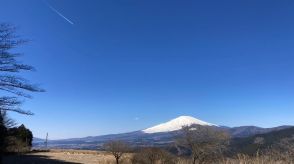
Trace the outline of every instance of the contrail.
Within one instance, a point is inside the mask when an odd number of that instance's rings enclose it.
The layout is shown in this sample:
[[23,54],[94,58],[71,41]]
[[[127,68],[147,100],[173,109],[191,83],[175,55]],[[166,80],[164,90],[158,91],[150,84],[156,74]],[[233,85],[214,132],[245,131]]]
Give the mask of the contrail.
[[67,18],[52,6],[45,0],[42,1],[50,8],[50,9],[61,17],[65,20],[72,25],[74,24],[72,21]]

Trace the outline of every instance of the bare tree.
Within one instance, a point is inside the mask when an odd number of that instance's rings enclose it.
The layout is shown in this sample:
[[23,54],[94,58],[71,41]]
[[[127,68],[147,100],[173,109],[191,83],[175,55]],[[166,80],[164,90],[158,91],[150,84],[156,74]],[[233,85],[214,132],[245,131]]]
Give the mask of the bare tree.
[[294,160],[294,135],[292,135],[292,136],[284,138],[283,138],[272,146],[272,150],[273,149],[279,152],[280,152],[281,155],[280,156],[285,158],[283,159],[287,159],[292,161],[293,164]]
[[106,143],[105,143],[103,147],[104,147],[105,150],[109,152],[115,157],[116,163],[117,164],[119,164],[119,161],[123,155],[129,151],[129,147],[126,142],[120,141],[110,141]]
[[0,90],[2,94],[6,92],[8,94],[0,96],[0,113],[1,111],[0,120],[0,127],[1,131],[0,136],[0,152],[0,164],[1,162],[1,156],[4,148],[3,144],[4,144],[3,138],[5,137],[5,121],[1,114],[7,111],[11,111],[16,112],[22,114],[32,115],[33,113],[29,111],[23,110],[20,106],[22,102],[19,98],[21,97],[28,98],[32,98],[27,92],[41,92],[45,90],[41,89],[36,85],[31,84],[29,81],[17,75],[17,73],[24,71],[33,71],[34,69],[33,67],[22,63],[17,59],[22,55],[11,50],[13,50],[22,44],[26,42],[25,40],[19,38],[16,34],[16,28],[8,24],[0,23]]
[[257,147],[257,152],[256,152],[258,156],[259,154],[261,149],[265,142],[265,139],[262,137],[256,137],[253,142],[253,145],[254,143]]
[[197,161],[199,164],[203,163],[208,160],[212,160],[214,158],[218,157],[226,147],[227,143],[228,145],[229,136],[227,133],[214,127],[197,125],[192,125],[190,126],[184,126],[181,131],[181,137],[176,140],[176,143],[181,147],[189,150],[192,160],[192,164],[196,164]]
[[0,115],[2,115],[0,117],[2,117],[2,122],[3,126],[5,126],[7,128],[11,128],[16,126],[17,125],[15,121],[12,119],[8,117],[7,112],[8,111],[0,111]]
[[25,40],[19,38],[16,34],[16,28],[8,24],[1,23],[0,26],[0,90],[7,92],[10,96],[0,96],[0,111],[10,111],[17,112],[23,114],[33,114],[29,111],[25,111],[20,108],[21,102],[18,97],[21,96],[21,97],[32,98],[27,92],[40,92],[45,91],[36,85],[32,84],[25,79],[16,75],[22,71],[31,71],[36,70],[31,66],[21,63],[18,59],[22,54],[14,52],[11,51],[26,42]]

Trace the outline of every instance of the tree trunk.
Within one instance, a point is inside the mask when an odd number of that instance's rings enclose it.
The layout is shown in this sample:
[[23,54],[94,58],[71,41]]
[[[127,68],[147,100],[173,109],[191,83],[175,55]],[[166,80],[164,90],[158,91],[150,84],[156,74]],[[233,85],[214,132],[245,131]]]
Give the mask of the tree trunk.
[[193,157],[193,164],[196,164],[196,159],[197,158]]
[[116,158],[116,164],[119,164],[119,158]]
[[4,139],[5,139],[6,132],[6,128],[4,124],[4,121],[2,116],[2,112],[0,109],[0,164],[4,163],[2,162],[5,145]]

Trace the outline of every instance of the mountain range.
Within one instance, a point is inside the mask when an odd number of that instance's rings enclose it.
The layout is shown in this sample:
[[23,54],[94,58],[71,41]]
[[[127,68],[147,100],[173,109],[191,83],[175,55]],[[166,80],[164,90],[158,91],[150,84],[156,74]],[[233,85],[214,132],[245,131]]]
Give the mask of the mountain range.
[[[128,143],[133,146],[143,147],[152,146],[166,146],[171,144],[174,142],[174,138],[178,135],[179,130],[184,126],[189,126],[195,124],[203,126],[213,126],[221,129],[226,131],[230,134],[232,138],[242,138],[251,137],[256,135],[269,133],[289,128],[290,126],[282,126],[271,128],[264,128],[253,126],[227,127],[214,124],[203,121],[190,116],[181,116],[167,122],[160,124],[154,126],[146,129],[132,132],[117,134],[113,134],[98,136],[92,136],[81,138],[76,138],[57,140],[48,140],[48,148],[55,148],[78,149],[97,149],[101,148],[104,143],[111,140],[122,140]],[[45,139],[34,138],[33,143],[33,148],[44,148]]]

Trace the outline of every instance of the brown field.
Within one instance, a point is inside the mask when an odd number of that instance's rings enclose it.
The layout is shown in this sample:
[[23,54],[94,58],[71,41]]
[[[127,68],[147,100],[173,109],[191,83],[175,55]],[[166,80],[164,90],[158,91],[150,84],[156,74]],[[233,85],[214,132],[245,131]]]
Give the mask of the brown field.
[[[106,152],[98,151],[76,150],[61,150],[56,149],[45,152],[38,151],[22,155],[13,155],[4,157],[4,164],[44,164],[67,164],[65,163],[72,164],[111,164],[115,163],[113,156]],[[122,160],[122,163],[129,163],[130,154],[126,154]]]
[[[45,152],[46,151],[33,151],[33,152],[21,155],[15,155],[5,156],[3,160],[3,164],[115,164],[115,161],[112,155],[106,152],[100,151],[76,150],[67,150],[56,149]],[[274,158],[274,155],[266,156],[262,156],[250,157],[241,155],[237,158],[233,159],[226,158],[221,160],[206,162],[206,164],[210,163],[215,164],[293,164],[294,162],[292,157],[291,159],[288,155],[283,158]],[[134,154],[125,154],[121,160],[120,159],[120,164],[132,164],[131,159]],[[186,158],[177,158],[172,161],[176,164],[191,164],[191,160]],[[158,164],[169,164],[167,163],[158,161]]]

